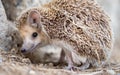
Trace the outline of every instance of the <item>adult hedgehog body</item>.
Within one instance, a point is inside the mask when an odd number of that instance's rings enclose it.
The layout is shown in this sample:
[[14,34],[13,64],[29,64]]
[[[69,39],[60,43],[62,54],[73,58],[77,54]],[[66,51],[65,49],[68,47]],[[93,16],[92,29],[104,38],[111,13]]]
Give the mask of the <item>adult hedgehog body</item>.
[[[79,57],[86,58],[85,65],[88,63],[94,66],[96,66],[99,64],[100,64],[108,59],[111,51],[112,44],[112,40],[111,29],[109,23],[110,19],[109,18],[93,0],[53,0],[53,1],[41,7],[38,7],[30,9],[23,13],[22,14],[22,15],[18,17],[17,22],[20,26],[21,27],[26,24],[28,15],[31,11],[38,11],[40,15],[40,22],[44,27],[47,33],[50,37],[50,39],[56,39],[63,40],[70,44],[72,46],[73,46],[75,51],[77,51]],[[74,56],[73,58],[75,59]],[[88,67],[88,64],[87,65]]]

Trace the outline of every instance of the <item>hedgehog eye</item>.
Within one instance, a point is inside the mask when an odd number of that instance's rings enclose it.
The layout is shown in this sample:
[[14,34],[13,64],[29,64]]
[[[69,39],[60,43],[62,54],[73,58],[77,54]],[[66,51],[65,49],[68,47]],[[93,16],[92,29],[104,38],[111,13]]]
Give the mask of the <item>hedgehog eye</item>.
[[32,38],[33,36],[34,38],[38,36],[38,34],[39,33],[35,32],[32,34]]

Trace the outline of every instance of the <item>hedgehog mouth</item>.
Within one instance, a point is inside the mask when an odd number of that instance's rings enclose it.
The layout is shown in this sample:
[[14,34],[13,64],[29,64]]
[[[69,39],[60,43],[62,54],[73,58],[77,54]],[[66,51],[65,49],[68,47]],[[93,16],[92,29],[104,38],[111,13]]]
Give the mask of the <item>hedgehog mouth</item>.
[[35,45],[32,45],[30,49],[28,50],[28,54],[30,52],[34,52],[34,51],[36,47]]
[[36,45],[34,43],[31,47],[26,53],[32,53],[39,47],[40,43]]

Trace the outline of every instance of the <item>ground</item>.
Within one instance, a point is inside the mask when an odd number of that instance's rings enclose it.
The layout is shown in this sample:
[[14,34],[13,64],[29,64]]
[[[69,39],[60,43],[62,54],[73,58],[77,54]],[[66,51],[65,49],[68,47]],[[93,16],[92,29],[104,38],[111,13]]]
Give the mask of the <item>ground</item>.
[[19,54],[16,54],[18,53],[14,50],[13,50],[9,52],[5,52],[7,51],[0,50],[0,71],[1,75],[14,75],[12,74],[21,75],[62,75],[60,74],[67,75],[115,75],[116,73],[119,74],[120,72],[120,64],[113,64],[107,65],[103,68],[88,69],[83,71],[72,71],[60,68],[62,67],[60,66],[53,66],[53,64],[52,63],[48,64],[41,64],[43,63],[37,64],[32,64],[28,58],[26,58],[23,56]]

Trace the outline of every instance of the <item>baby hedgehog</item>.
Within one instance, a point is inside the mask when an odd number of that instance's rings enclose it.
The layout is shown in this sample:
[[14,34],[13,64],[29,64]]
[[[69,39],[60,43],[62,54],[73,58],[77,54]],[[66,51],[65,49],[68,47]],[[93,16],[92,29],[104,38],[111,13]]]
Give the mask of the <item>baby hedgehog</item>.
[[[90,66],[95,67],[96,67],[103,64],[109,57],[111,52],[112,44],[112,38],[111,29],[109,23],[110,19],[109,18],[100,7],[96,4],[94,0],[53,0],[53,1],[40,7],[32,8],[24,12],[18,17],[17,21],[18,27],[21,33],[21,35],[23,38],[23,45],[21,49],[23,53],[24,52],[28,51],[27,54],[26,53],[24,54],[28,57],[32,57],[34,54],[38,53],[38,56],[40,52],[33,53],[36,51],[38,51],[39,50],[34,50],[32,49],[38,48],[45,47],[49,45],[52,45],[53,48],[53,46],[50,42],[50,40],[58,39],[59,41],[57,42],[64,41],[63,43],[68,43],[65,45],[69,45],[69,48],[67,48],[63,47],[62,43],[54,46],[59,47],[60,45],[61,46],[58,52],[60,52],[61,56],[58,56],[60,59],[62,55],[61,52],[63,52],[63,53],[63,57],[65,52],[65,58],[61,60],[69,60],[70,58],[70,61],[67,61],[69,68],[71,68],[75,65],[79,65],[81,70],[89,68]],[[54,53],[56,49],[55,49],[54,47],[53,52]],[[31,53],[31,50],[33,54],[28,54]],[[47,47],[45,51],[47,52]],[[32,59],[32,61],[34,61],[33,57]],[[31,45],[28,44],[32,43],[31,44]],[[71,54],[68,53],[71,52]],[[36,59],[39,60],[41,59]],[[37,42],[36,40],[37,38]]]

